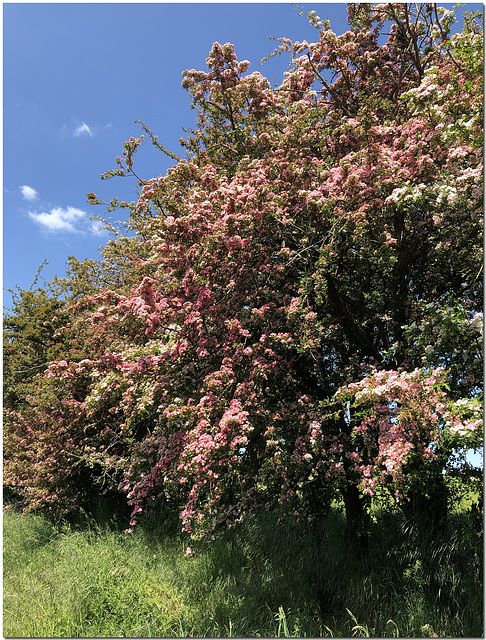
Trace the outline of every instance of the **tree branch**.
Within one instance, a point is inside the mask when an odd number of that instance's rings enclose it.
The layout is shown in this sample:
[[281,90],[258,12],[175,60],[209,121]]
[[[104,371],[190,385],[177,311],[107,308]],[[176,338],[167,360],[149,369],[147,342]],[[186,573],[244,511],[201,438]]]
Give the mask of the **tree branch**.
[[347,109],[332,88],[325,80],[316,68],[312,61],[311,57],[309,53],[306,53],[312,68],[315,74],[329,93],[333,98],[336,103],[341,109],[348,117],[352,117],[353,114]]

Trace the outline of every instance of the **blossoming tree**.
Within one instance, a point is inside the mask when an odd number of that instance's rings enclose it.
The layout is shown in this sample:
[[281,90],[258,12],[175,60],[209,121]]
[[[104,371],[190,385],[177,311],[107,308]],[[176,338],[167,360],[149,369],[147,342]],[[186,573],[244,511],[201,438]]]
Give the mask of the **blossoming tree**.
[[[443,472],[452,456],[481,445],[482,421],[480,411],[482,296],[482,32],[478,15],[466,14],[462,32],[452,36],[453,14],[426,3],[413,10],[405,3],[348,5],[350,31],[338,36],[311,12],[318,34],[316,43],[281,41],[279,51],[291,53],[292,65],[278,88],[237,58],[232,44],[213,44],[205,71],[186,70],[183,81],[198,113],[197,129],[184,141],[185,159],[166,150],[143,124],[153,143],[177,161],[165,176],[139,181],[139,200],[128,205],[132,234],[109,244],[111,271],[118,274],[110,287],[101,287],[73,303],[70,330],[80,346],[51,364],[38,381],[39,397],[20,412],[8,412],[6,481],[32,496],[32,504],[75,504],[76,488],[99,485],[124,492],[133,510],[131,526],[148,501],[162,495],[179,507],[183,526],[195,539],[210,537],[218,527],[232,525],[253,509],[264,506],[313,520],[325,515],[337,494],[344,498],[349,531],[359,536],[366,531],[366,501],[377,492],[387,492],[412,518],[433,504],[439,516],[446,510]],[[105,176],[133,174],[134,154],[143,137],[129,140],[115,170]]]

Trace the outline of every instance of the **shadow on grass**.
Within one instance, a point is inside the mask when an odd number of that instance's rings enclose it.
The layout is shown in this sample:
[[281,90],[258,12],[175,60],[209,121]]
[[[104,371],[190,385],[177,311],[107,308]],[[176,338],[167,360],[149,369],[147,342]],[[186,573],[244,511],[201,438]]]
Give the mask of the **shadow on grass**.
[[467,511],[452,515],[444,531],[427,536],[425,531],[407,527],[398,513],[378,513],[371,532],[369,554],[365,559],[354,553],[345,537],[344,517],[340,508],[334,508],[319,532],[309,532],[303,524],[289,521],[280,525],[276,514],[264,512],[254,514],[191,557],[184,557],[189,538],[179,532],[179,519],[163,508],[149,511],[131,536],[122,532],[127,520],[115,513],[72,523],[52,524],[42,515],[19,516],[8,511],[4,523],[4,634],[43,637],[51,636],[212,637],[270,637],[365,636],[384,637],[463,636],[476,637],[482,634],[482,539]]
[[162,538],[156,525],[142,529],[145,543],[155,556],[165,553],[169,539],[175,551],[172,575],[176,584],[184,583],[187,595],[195,613],[192,622],[202,635],[211,628],[223,635],[230,631],[239,636],[276,635],[283,610],[288,633],[293,636],[350,635],[395,636],[417,637],[433,635],[477,636],[482,633],[482,538],[471,525],[471,514],[467,512],[450,516],[447,527],[438,532],[410,528],[398,513],[380,513],[371,528],[369,555],[364,557],[353,552],[345,535],[345,524],[343,512],[336,507],[318,532],[310,533],[303,524],[288,521],[280,525],[276,514],[261,512],[247,517],[243,523],[219,536],[216,541],[192,558],[180,558],[189,540],[181,536]]

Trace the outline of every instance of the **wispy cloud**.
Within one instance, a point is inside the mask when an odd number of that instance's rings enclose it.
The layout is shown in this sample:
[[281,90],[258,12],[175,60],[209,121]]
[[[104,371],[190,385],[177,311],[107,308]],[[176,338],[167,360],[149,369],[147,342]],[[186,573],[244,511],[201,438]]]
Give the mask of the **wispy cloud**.
[[89,222],[89,226],[90,230],[93,234],[97,234],[108,235],[108,231],[104,228],[104,224],[102,221],[98,220],[90,220]]
[[55,207],[49,212],[33,212],[29,211],[29,216],[46,231],[53,232],[84,233],[77,225],[84,220],[87,215],[85,211],[69,206],[67,208]]
[[99,220],[92,220],[88,218],[88,214],[83,210],[68,205],[66,208],[59,207],[55,207],[48,211],[28,211],[29,217],[47,233],[66,233],[84,235],[89,232],[94,235],[108,235],[103,222]]
[[91,137],[93,136],[93,134],[89,126],[84,122],[82,122],[82,124],[75,129],[74,132],[74,136],[78,137],[83,135],[87,135]]
[[36,200],[38,198],[38,194],[36,190],[33,188],[27,185],[23,185],[19,187],[21,191],[23,198],[30,201]]

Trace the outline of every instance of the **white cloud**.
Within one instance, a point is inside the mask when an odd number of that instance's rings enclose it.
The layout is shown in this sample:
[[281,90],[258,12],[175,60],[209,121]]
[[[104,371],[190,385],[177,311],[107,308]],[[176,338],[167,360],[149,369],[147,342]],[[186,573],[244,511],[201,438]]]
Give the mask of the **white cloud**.
[[29,216],[46,231],[53,232],[85,233],[81,229],[77,228],[76,224],[83,221],[86,216],[86,212],[76,208],[69,206],[65,209],[59,207],[55,207],[49,212],[29,212]]
[[82,135],[88,135],[92,137],[94,135],[93,134],[89,126],[84,122],[74,130],[74,134],[77,138],[78,137]]
[[38,194],[36,190],[33,188],[27,185],[23,185],[19,187],[21,191],[23,197],[27,200],[32,201],[38,198]]

